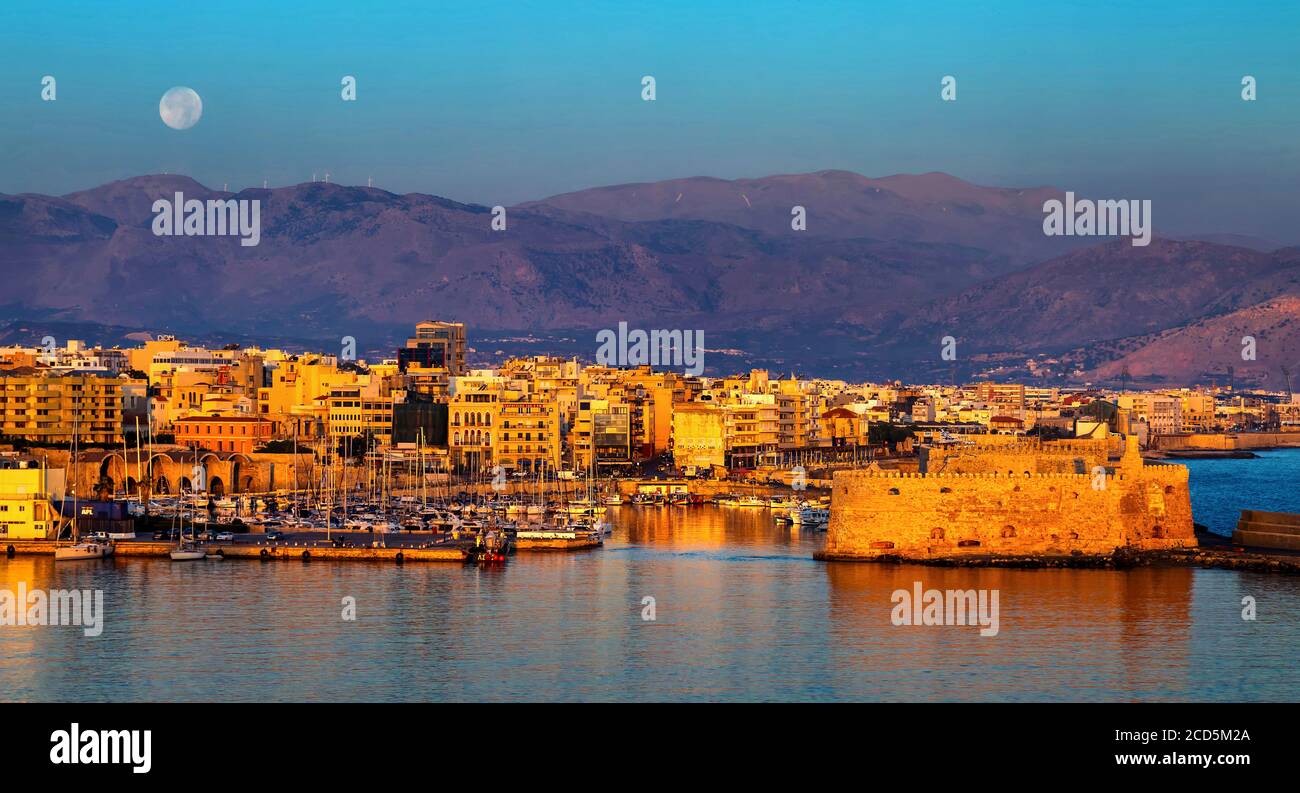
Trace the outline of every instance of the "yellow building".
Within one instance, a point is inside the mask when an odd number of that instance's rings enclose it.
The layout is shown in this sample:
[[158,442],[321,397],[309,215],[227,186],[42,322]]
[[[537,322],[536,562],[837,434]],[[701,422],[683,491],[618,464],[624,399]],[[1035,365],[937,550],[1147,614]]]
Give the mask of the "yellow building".
[[487,472],[499,465],[509,471],[555,470],[561,467],[562,420],[557,402],[498,384],[462,382],[457,383],[457,394],[450,400],[448,437],[449,455],[452,465],[471,471]]
[[755,467],[762,463],[764,458],[778,449],[779,431],[778,409],[773,394],[746,394],[739,402],[725,404],[723,408],[726,419],[726,452],[731,467]]
[[628,404],[608,399],[581,398],[579,402],[577,416],[570,436],[575,470],[599,470],[603,468],[629,466],[633,461],[634,435],[632,425],[631,409]]
[[364,438],[367,446],[386,446],[392,443],[392,433],[394,396],[389,378],[371,374],[360,376],[357,383],[350,385],[342,385],[331,388],[328,400],[328,423],[327,430],[331,448],[337,448],[339,443],[349,439]]
[[1185,432],[1206,432],[1213,431],[1215,427],[1215,398],[1210,394],[1199,392],[1191,392],[1183,391],[1176,394],[1180,404],[1181,430]]
[[726,419],[719,405],[708,402],[696,402],[677,405],[672,415],[672,446],[675,465],[679,468],[693,466],[706,468],[725,465],[726,441]]
[[827,410],[822,417],[822,423],[828,434],[830,445],[835,447],[846,446],[869,446],[869,423],[867,406],[862,403],[850,403]]
[[449,425],[448,438],[450,463],[454,466],[472,472],[487,472],[494,466],[493,440],[496,427],[497,407],[502,389],[487,383],[475,382],[457,383],[449,405]]
[[121,377],[110,377],[92,374],[51,374],[29,368],[0,371],[0,435],[59,445],[70,443],[75,433],[81,445],[118,445],[122,443],[123,385],[140,382]]
[[778,448],[783,449],[797,449],[820,445],[820,422],[814,421],[820,415],[816,409],[816,395],[805,392],[803,384],[792,376],[790,379],[777,381],[772,385],[778,411]]
[[186,346],[185,342],[176,339],[170,336],[163,336],[154,340],[145,341],[141,347],[130,349],[126,351],[130,367],[135,370],[148,373],[153,363],[155,356],[176,353]]
[[417,323],[415,335],[407,340],[406,345],[398,350],[396,364],[399,370],[405,374],[410,388],[418,393],[439,397],[447,397],[450,387],[450,378],[462,375],[465,370],[465,352],[466,342],[465,327],[463,323],[426,321]]
[[512,471],[535,471],[540,469],[555,470],[561,466],[561,429],[558,408],[554,402],[529,396],[518,392],[505,392],[496,404],[497,409],[496,432],[493,438],[495,445],[492,451],[493,463]]
[[268,384],[258,390],[258,415],[275,423],[285,438],[313,439],[323,437],[329,421],[329,397],[332,389],[340,386],[355,385],[358,381],[358,372],[353,369],[340,369],[334,356],[303,355],[299,356],[284,356],[268,362]]
[[27,539],[44,539],[53,536],[61,520],[51,501],[61,502],[65,494],[65,473],[61,470],[49,470],[37,467],[20,468],[0,468],[0,540]]

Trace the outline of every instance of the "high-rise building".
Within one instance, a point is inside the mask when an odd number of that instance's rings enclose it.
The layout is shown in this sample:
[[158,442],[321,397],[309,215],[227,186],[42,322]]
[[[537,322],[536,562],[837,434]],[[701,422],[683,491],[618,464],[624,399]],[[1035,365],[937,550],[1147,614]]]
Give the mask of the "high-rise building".
[[399,370],[405,374],[408,387],[420,393],[436,396],[448,396],[449,378],[465,374],[465,324],[434,321],[425,321],[417,324],[415,336],[407,339],[406,345],[397,351],[397,363]]

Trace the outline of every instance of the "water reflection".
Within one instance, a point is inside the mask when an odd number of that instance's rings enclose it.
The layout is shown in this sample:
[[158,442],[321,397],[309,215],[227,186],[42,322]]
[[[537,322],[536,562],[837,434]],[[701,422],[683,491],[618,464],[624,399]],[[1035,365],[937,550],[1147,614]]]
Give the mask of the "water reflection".
[[[0,698],[40,700],[792,700],[1296,699],[1300,677],[1289,660],[1300,636],[1294,615],[1300,584],[1293,578],[1196,569],[1080,570],[991,570],[814,562],[811,557],[825,535],[776,526],[766,511],[730,508],[641,509],[627,507],[610,511],[618,527],[603,549],[580,554],[520,555],[503,568],[434,564],[384,565],[238,561],[191,563],[134,559],[56,565],[45,556],[0,560],[3,586],[105,589],[105,634],[87,639],[77,628],[0,628]],[[1000,632],[984,638],[976,627],[893,626],[891,593],[918,580],[928,589],[999,589]],[[1242,621],[1240,600],[1247,593],[1259,599],[1260,620]],[[340,618],[346,597],[356,598],[356,621]],[[646,598],[653,598],[656,620],[644,620]]]

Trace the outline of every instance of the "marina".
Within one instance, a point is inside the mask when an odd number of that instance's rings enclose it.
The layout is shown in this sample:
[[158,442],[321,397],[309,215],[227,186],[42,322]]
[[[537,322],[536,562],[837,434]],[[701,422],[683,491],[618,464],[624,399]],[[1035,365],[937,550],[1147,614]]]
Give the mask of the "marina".
[[[584,553],[516,553],[506,565],[398,564],[387,558],[356,564],[301,562],[302,547],[284,546],[278,563],[169,562],[158,542],[151,556],[132,555],[129,542],[111,559],[66,565],[43,553],[0,558],[0,585],[104,590],[104,635],[89,643],[73,628],[0,633],[0,663],[9,699],[60,699],[79,693],[110,701],[150,698],[165,690],[172,701],[529,701],[667,701],[772,699],[810,701],[1168,699],[1194,701],[1293,700],[1300,672],[1268,660],[1300,643],[1295,621],[1276,613],[1300,595],[1300,577],[1183,564],[1117,569],[1014,569],[816,562],[826,533],[776,523],[770,511],[703,504],[693,508],[611,506],[606,516],[614,528],[599,549]],[[1002,627],[996,642],[965,630],[890,625],[890,593],[920,580],[938,589],[993,588],[1002,592]],[[1215,506],[1229,495],[1216,487],[1213,469],[1193,478],[1194,508],[1225,543],[1236,519]],[[1295,475],[1298,451],[1255,460],[1261,479]],[[1260,601],[1261,621],[1242,621],[1240,600],[1246,593]],[[355,597],[357,621],[340,620],[340,602]],[[1249,490],[1231,495],[1231,504],[1261,496]],[[643,618],[647,596],[655,600],[654,621]],[[184,604],[186,620],[174,620],[176,604]]]

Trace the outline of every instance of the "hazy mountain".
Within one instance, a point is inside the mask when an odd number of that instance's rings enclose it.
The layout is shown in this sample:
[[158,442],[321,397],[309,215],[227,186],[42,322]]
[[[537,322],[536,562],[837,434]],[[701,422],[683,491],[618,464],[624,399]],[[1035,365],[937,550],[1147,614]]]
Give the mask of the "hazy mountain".
[[903,347],[919,342],[937,347],[939,338],[952,334],[967,351],[1063,351],[1086,344],[1156,332],[1184,325],[1199,318],[1240,308],[1281,294],[1300,294],[1300,262],[1290,249],[1272,254],[1202,242],[1176,241],[1156,238],[1146,247],[1134,247],[1127,241],[1116,241],[1071,253],[999,278],[994,278],[914,309],[883,342]]
[[[1100,357],[1109,359],[1087,370],[1087,378],[1099,381],[1118,381],[1126,375],[1134,382],[1153,381],[1178,383],[1214,380],[1227,384],[1230,367],[1235,383],[1273,389],[1284,389],[1283,369],[1290,372],[1292,388],[1300,388],[1300,294],[1293,293],[1158,333],[1120,340],[1105,345]],[[1249,357],[1243,357],[1247,336],[1255,340]],[[1079,351],[1080,360],[1085,362],[1088,351]]]
[[[951,243],[993,251],[1022,264],[1044,259],[1090,244],[1086,238],[1047,237],[1042,233],[1043,202],[1063,195],[1055,188],[998,188],[977,186],[941,172],[871,178],[845,171],[830,170],[812,173],[731,180],[700,177],[601,187],[555,196],[524,206],[543,206],[631,221],[685,219],[721,222],[776,235],[805,234],[815,236]],[[807,213],[807,232],[792,232],[792,207],[803,206]]]
[[1285,246],[1282,243],[1249,235],[1225,233],[1212,233],[1180,236],[1174,238],[1192,241],[1201,241],[1230,246],[1247,248],[1258,251],[1269,252],[1277,250]]
[[[217,328],[239,328],[251,333],[308,338],[393,332],[429,316],[464,320],[472,326],[501,329],[600,328],[626,321],[651,327],[780,328],[807,316],[829,320],[846,311],[918,300],[1012,270],[1007,257],[959,245],[771,234],[724,223],[699,220],[620,221],[554,209],[511,208],[504,233],[490,230],[490,209],[420,194],[396,195],[381,190],[319,183],[218,194],[183,176],[149,176],[125,180],[60,198],[30,195],[0,196],[0,268],[5,274],[9,317],[35,316],[191,333]],[[229,197],[261,200],[261,242],[243,248],[236,237],[158,237],[151,232],[153,201],[180,192],[187,198]]]
[[[318,183],[222,194],[183,176],[140,176],[64,196],[0,195],[0,321],[100,324],[107,339],[127,328],[203,337],[228,332],[233,340],[357,338],[362,349],[386,350],[419,320],[431,317],[465,321],[473,331],[492,329],[495,348],[537,352],[594,350],[594,332],[626,320],[634,327],[707,329],[707,348],[734,350],[705,359],[713,372],[752,365],[852,377],[934,372],[940,338],[958,337],[963,366],[1045,352],[1065,354],[1082,346],[1158,334],[1300,291],[1300,248],[1266,252],[1205,242],[1156,240],[1149,247],[1042,236],[1040,204],[1056,190],[985,188],[938,173],[877,179],[831,171],[751,180],[690,179],[600,188],[509,208],[506,231],[492,231],[490,209],[433,196]],[[261,200],[261,243],[244,248],[236,237],[156,237],[151,230],[153,202],[178,192],[189,198],[229,197]],[[808,232],[790,230],[790,205],[808,208]],[[1111,360],[1093,356],[1084,368],[1099,368]],[[1114,348],[1112,359],[1134,352]]]

